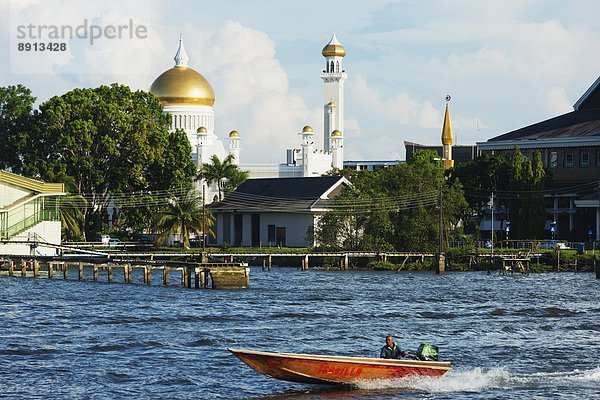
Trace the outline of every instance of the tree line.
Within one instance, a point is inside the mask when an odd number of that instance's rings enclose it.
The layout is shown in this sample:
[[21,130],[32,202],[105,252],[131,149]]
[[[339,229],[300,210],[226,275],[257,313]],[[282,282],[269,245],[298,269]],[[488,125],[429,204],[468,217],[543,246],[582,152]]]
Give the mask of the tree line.
[[[101,232],[106,231],[110,208],[120,211],[111,216],[116,227],[131,234],[157,232],[162,242],[169,234],[180,233],[185,246],[189,246],[189,236],[212,224],[212,218],[202,218],[210,213],[202,209],[203,199],[194,189],[196,181],[201,179],[217,187],[217,202],[248,178],[248,172],[239,170],[231,155],[222,160],[215,156],[198,171],[191,157],[191,146],[183,130],[170,131],[170,119],[154,96],[144,91],[133,91],[127,85],[115,85],[76,89],[47,100],[34,109],[35,99],[28,88],[21,85],[0,88],[0,168],[47,182],[64,182],[69,196],[60,199],[65,239],[92,240]],[[316,227],[308,235],[324,249],[369,250],[379,251],[402,250],[435,251],[439,246],[440,233],[447,239],[458,238],[468,232],[475,233],[489,201],[491,192],[495,192],[499,208],[503,209],[511,225],[511,238],[543,238],[546,215],[543,203],[543,190],[550,177],[545,173],[540,153],[527,157],[517,147],[511,155],[485,155],[446,171],[435,152],[417,152],[408,162],[376,171],[331,171],[335,175],[343,174],[353,183],[329,204],[329,211],[322,215]]]

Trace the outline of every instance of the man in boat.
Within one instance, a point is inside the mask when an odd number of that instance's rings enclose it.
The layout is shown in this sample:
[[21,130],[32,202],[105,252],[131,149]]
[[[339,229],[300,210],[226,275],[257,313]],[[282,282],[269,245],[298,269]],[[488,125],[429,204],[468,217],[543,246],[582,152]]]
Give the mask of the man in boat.
[[399,347],[395,343],[392,336],[389,334],[386,338],[386,345],[381,348],[380,357],[386,359],[399,359],[406,356],[408,353],[401,351]]

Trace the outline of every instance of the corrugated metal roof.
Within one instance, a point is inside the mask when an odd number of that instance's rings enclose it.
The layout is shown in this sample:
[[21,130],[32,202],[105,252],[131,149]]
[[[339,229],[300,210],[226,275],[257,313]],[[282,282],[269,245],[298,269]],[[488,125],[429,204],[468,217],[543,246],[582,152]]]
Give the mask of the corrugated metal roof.
[[308,210],[326,193],[340,181],[345,181],[343,177],[336,176],[332,177],[283,178],[248,179],[233,192],[228,195],[220,202],[210,206],[214,212],[230,210],[243,211],[279,211],[284,212]]
[[594,109],[584,109],[575,111],[552,118],[490,139],[487,142],[505,141],[510,140],[524,140],[567,137],[579,137],[600,136],[600,108]]

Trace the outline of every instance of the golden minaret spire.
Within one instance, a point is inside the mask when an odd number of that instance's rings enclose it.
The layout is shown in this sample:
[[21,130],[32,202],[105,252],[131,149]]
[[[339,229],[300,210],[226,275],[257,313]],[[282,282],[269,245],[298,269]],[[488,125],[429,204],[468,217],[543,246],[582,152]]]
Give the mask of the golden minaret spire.
[[443,158],[444,166],[446,169],[454,167],[454,160],[452,159],[452,155],[453,135],[450,117],[449,104],[448,104],[451,99],[451,95],[446,95],[446,103],[444,120],[443,125],[442,132]]

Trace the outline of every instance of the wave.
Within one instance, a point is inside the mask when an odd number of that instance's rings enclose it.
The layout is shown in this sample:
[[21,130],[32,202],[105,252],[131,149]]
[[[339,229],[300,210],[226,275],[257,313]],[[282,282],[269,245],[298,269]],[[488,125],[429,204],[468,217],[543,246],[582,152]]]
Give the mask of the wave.
[[425,377],[410,377],[392,380],[363,381],[356,384],[361,389],[385,389],[396,388],[409,389],[433,393],[464,392],[478,392],[488,390],[503,390],[530,387],[552,387],[560,384],[589,382],[594,384],[600,381],[600,367],[588,370],[577,370],[565,372],[543,372],[527,374],[513,373],[503,367],[486,369],[478,368],[465,371],[454,370],[439,378]]

